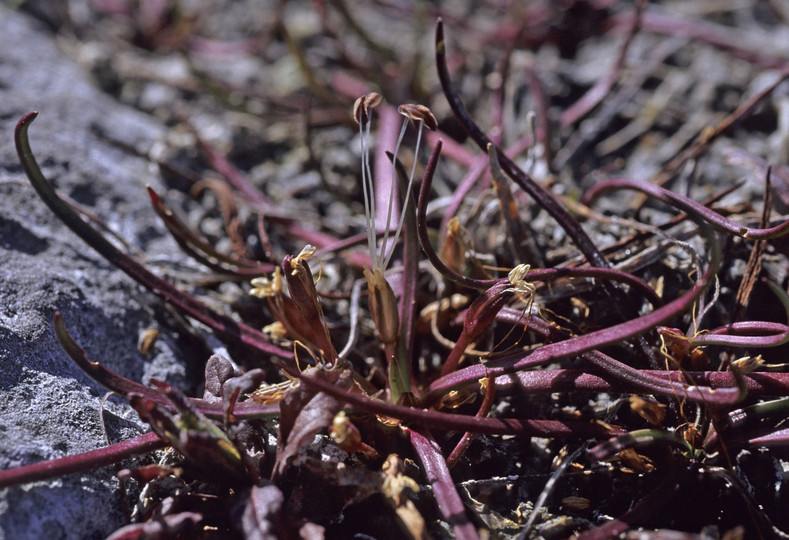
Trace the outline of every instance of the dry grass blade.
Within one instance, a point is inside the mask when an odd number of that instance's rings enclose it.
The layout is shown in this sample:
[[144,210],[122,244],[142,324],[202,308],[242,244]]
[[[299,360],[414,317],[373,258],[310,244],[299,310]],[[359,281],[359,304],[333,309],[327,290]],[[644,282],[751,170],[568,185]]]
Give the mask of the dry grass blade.
[[[762,261],[766,247],[766,241],[762,240],[758,240],[754,242],[747,264],[735,298],[735,305],[732,316],[732,322],[743,319],[744,315],[749,303],[753,288],[758,279],[761,269]],[[763,209],[759,226],[761,228],[765,228],[769,226],[769,218],[772,199],[771,196],[771,170],[768,168],[765,180],[765,185],[763,201]]]

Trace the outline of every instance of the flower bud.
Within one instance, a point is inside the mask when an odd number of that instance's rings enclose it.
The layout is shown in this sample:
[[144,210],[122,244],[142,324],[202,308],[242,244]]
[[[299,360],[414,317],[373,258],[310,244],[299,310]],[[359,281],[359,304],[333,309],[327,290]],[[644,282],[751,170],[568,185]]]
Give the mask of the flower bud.
[[[330,338],[317,295],[315,284],[311,271],[306,261],[315,251],[315,247],[307,245],[297,257],[287,256],[283,260],[282,266],[292,305],[298,313],[304,324],[299,333],[307,337],[306,342],[320,349],[331,364],[339,358]],[[296,318],[291,313],[287,313],[288,318],[293,322]],[[294,309],[286,303],[285,307],[288,311]]]
[[382,341],[389,344],[397,342],[399,331],[399,317],[394,293],[380,268],[371,269],[364,269],[364,275],[368,282],[369,296],[368,302],[372,318]]
[[528,296],[529,302],[535,291],[534,285],[526,281],[525,277],[531,266],[521,264],[513,268],[509,273],[507,279],[500,280],[488,289],[472,303],[466,314],[463,331],[468,341],[472,342],[479,338],[495,318],[513,294]]
[[469,306],[465,318],[463,332],[468,343],[476,341],[495,319],[499,312],[510,298],[514,291],[510,282],[506,280],[502,280],[488,289]]

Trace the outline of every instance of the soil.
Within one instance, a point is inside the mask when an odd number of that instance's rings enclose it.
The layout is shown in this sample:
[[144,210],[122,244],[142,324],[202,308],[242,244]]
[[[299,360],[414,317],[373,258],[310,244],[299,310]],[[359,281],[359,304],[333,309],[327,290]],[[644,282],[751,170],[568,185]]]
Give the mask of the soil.
[[[520,189],[512,187],[525,239],[519,246],[487,173],[459,201],[451,197],[487,160],[454,117],[439,84],[434,57],[436,19],[442,17],[453,85],[478,124],[528,173],[574,213],[597,246],[608,247],[646,226],[666,224],[677,211],[627,190],[604,195],[587,211],[575,204],[587,190],[609,178],[649,180],[700,202],[740,183],[739,188],[714,203],[716,211],[753,228],[760,223],[766,190],[776,225],[789,208],[789,82],[789,9],[781,2],[649,2],[637,18],[633,3],[608,0],[553,2],[450,1],[437,3],[190,0],[153,2],[73,0],[11,2],[1,10],[3,35],[14,42],[0,62],[2,128],[10,140],[14,122],[31,109],[41,112],[31,131],[33,148],[56,187],[108,225],[133,255],[211,305],[259,327],[274,321],[270,312],[248,295],[249,281],[225,279],[184,256],[147,204],[144,187],[151,184],[180,218],[220,251],[267,262],[298,254],[319,232],[340,240],[366,233],[358,128],[351,113],[355,98],[376,90],[387,104],[421,103],[434,113],[445,148],[427,215],[430,228],[446,230],[449,207],[466,230],[470,254],[489,272],[527,262],[536,267],[578,266],[584,258],[553,219]],[[229,356],[240,369],[263,368],[270,382],[279,370],[231,342],[220,342],[203,327],[182,319],[67,232],[33,195],[9,145],[2,146],[0,236],[2,264],[0,466],[7,468],[100,447],[103,439],[95,411],[102,390],[62,356],[48,328],[53,311],[59,310],[89,355],[133,380],[163,379],[190,395],[201,395],[204,364],[213,352]],[[585,446],[584,441],[479,435],[451,473],[474,527],[490,538],[565,538],[628,513],[652,494],[664,494],[663,501],[637,513],[617,535],[635,538],[753,538],[789,531],[787,513],[789,457],[784,447],[742,447],[730,456],[692,456],[657,445],[642,447],[634,460],[574,461],[558,478],[529,532],[524,527],[561,457]],[[374,484],[382,462],[338,450],[322,430],[275,483],[283,499],[266,510],[288,516],[286,530],[335,538],[400,538],[407,534],[385,494],[357,495]],[[106,536],[126,523],[113,470],[0,491],[0,531],[10,538],[90,538]],[[609,253],[609,259],[674,298],[691,288],[708,249],[689,222],[651,240]],[[784,309],[766,285],[758,281],[743,307],[736,301],[754,242],[719,234],[724,257],[716,296],[709,292],[703,329],[741,320],[787,321]],[[634,429],[649,427],[620,395],[512,394],[498,398],[492,416],[612,421]],[[590,286],[583,290],[560,284],[538,292],[534,302],[559,325],[578,335],[638,316],[644,305],[612,305],[610,289]],[[419,488],[408,495],[424,520],[426,538],[452,535],[413,449],[369,419],[354,419],[381,455],[399,454]],[[337,349],[350,332],[350,291],[361,273],[352,256],[319,252],[323,310]],[[711,346],[691,369],[722,370],[736,357],[758,354],[782,371],[787,347],[747,350]],[[755,273],[786,289],[789,278],[786,242],[767,242]],[[228,172],[204,148],[226,158],[267,200],[262,237],[254,197],[228,193]],[[107,409],[111,440],[126,439],[146,428],[122,399],[112,399]],[[447,353],[426,329],[416,337],[420,369],[431,374]],[[365,321],[351,359],[361,365],[380,354],[373,323]],[[456,291],[423,267],[418,307]],[[186,479],[145,489],[204,495],[222,490],[198,483],[187,470]],[[227,535],[269,538],[287,534],[244,523]],[[255,429],[270,436],[261,467],[271,473],[277,428],[267,423]],[[638,342],[604,351],[629,364],[641,362]],[[518,339],[502,330],[477,347],[507,349]],[[153,327],[160,333],[152,354],[138,352],[138,336]],[[677,420],[694,421],[681,400],[660,398]],[[460,434],[435,434],[444,457],[452,451]],[[220,506],[232,520],[251,508],[234,499]],[[457,340],[464,323],[460,317],[446,322],[446,337]],[[413,163],[414,132],[408,132],[400,158]],[[141,505],[147,493],[134,483],[126,502]],[[326,462],[361,475],[348,484]],[[695,323],[689,312],[672,323],[684,333]],[[643,347],[659,351],[658,334],[647,334]],[[420,178],[429,149],[415,157]],[[576,358],[551,367],[583,368]],[[474,416],[480,402],[456,410]],[[264,499],[264,481],[252,493]],[[673,491],[663,484],[670,471]]]

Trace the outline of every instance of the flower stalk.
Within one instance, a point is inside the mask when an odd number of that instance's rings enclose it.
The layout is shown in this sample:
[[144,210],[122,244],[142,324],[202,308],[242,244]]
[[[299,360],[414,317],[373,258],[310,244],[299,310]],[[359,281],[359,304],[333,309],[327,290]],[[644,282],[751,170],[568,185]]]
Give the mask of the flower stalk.
[[[353,116],[358,124],[361,144],[361,155],[362,183],[367,225],[368,247],[372,266],[364,270],[364,276],[368,284],[370,313],[382,343],[387,365],[390,397],[396,403],[412,391],[410,361],[410,338],[401,324],[400,311],[394,291],[386,279],[385,272],[392,258],[406,219],[424,127],[435,130],[438,124],[428,107],[414,104],[401,105],[397,111],[405,117],[394,150],[388,203],[382,241],[379,249],[375,223],[376,209],[375,184],[373,180],[370,164],[370,132],[372,120],[372,109],[381,102],[380,94],[370,93],[357,99],[354,105]],[[417,124],[417,137],[413,164],[405,186],[402,207],[394,235],[389,238],[395,206],[399,162],[397,158],[409,121]]]

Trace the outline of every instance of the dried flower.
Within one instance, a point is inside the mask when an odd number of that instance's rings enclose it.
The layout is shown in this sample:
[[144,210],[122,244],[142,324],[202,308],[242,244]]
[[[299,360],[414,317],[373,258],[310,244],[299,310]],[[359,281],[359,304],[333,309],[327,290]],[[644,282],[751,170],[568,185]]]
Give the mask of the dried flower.
[[730,367],[737,370],[742,373],[749,373],[760,369],[765,363],[761,354],[754,357],[750,356],[745,356],[732,361]]
[[468,248],[470,243],[468,231],[462,226],[458,217],[454,215],[449,221],[447,227],[447,233],[440,250],[440,256],[442,261],[452,270],[457,273],[461,273],[466,263]]
[[251,280],[252,289],[250,290],[250,294],[259,298],[270,298],[282,292],[282,276],[279,267],[275,267],[274,273],[271,278],[261,277],[255,278]]
[[654,398],[647,399],[634,395],[629,398],[630,408],[636,413],[652,425],[658,427],[662,425],[666,415],[666,405],[657,402]]

